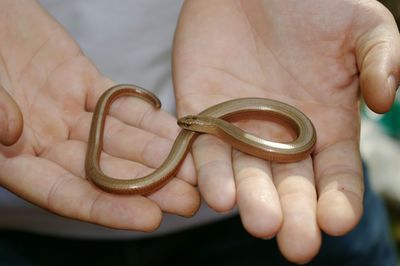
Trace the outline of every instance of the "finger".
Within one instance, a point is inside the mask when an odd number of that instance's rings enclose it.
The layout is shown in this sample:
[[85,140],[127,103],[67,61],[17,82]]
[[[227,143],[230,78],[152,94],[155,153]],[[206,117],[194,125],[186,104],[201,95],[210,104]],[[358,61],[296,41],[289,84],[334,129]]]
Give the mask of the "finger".
[[206,135],[200,135],[192,145],[192,152],[198,176],[198,183],[201,194],[209,206],[215,210],[220,212],[227,211],[233,208],[235,203],[236,193],[231,161],[231,148],[220,140],[212,136]]
[[272,168],[274,179],[279,195],[283,213],[283,224],[277,236],[277,241],[282,254],[290,261],[303,264],[309,261],[318,253],[321,243],[321,236],[316,217],[317,205],[317,198],[314,181],[312,158],[307,159],[299,162],[285,164],[273,163]]
[[192,186],[188,184],[182,180],[175,178],[173,178],[163,187],[158,191],[148,196],[148,198],[152,199],[163,211],[170,213],[179,215],[185,217],[191,217],[197,212],[200,207],[201,200],[199,192]]
[[0,161],[1,185],[14,193],[31,202],[58,214],[63,216],[99,224],[114,228],[144,231],[150,231],[154,230],[159,226],[162,217],[161,212],[157,205],[150,200],[142,196],[128,197],[104,193],[99,190],[94,188],[89,182],[75,176],[54,163],[44,159],[30,156],[22,156],[11,159],[4,159]]
[[[393,17],[391,13],[377,2],[374,0],[374,8],[380,11],[375,13],[380,17],[360,17],[356,20],[362,25],[354,28],[362,29],[355,33],[356,39],[356,56],[357,62],[360,72],[360,86],[366,103],[374,112],[382,113],[389,110],[393,102],[400,78],[400,36]],[[365,12],[369,14],[372,12]]]
[[272,180],[272,176],[270,167],[270,163],[264,160],[253,157],[235,150],[233,153],[233,166],[236,184],[237,194],[237,203],[243,225],[249,233],[257,237],[264,238],[272,238],[277,233],[281,226],[282,222],[282,213],[279,198],[274,184]]
[[363,209],[363,194],[364,192],[362,168],[360,156],[357,142],[352,140],[342,141],[330,146],[316,154],[314,158],[315,172],[317,183],[318,195],[319,195],[317,216],[320,228],[328,234],[336,236],[343,235],[350,231],[359,221],[362,215]]
[[[188,217],[193,215],[199,207],[200,203],[199,193],[193,186],[181,180],[174,178],[161,189],[149,196],[163,211]],[[85,179],[86,175],[84,169],[84,165],[86,149],[86,143],[79,141],[70,140],[54,145],[41,156],[52,161],[61,166],[69,172],[78,177]],[[118,158],[103,153],[101,157],[101,168],[105,174],[116,178],[125,179],[138,178],[151,173],[155,170],[139,163]]]
[[[157,168],[162,164],[169,153],[174,142],[144,130],[134,127],[129,126],[112,117],[108,117],[105,126],[103,140],[103,150],[109,155],[123,159],[134,161],[152,168]],[[89,131],[92,117],[92,113],[83,113],[81,117],[77,120],[75,126],[71,127],[70,139],[86,142],[88,141]],[[191,156],[189,154],[182,164],[176,176],[192,184],[196,184],[196,178]]]
[[17,104],[4,88],[0,84],[0,143],[8,146],[14,144],[18,140],[22,133],[23,124],[23,120],[21,112]]

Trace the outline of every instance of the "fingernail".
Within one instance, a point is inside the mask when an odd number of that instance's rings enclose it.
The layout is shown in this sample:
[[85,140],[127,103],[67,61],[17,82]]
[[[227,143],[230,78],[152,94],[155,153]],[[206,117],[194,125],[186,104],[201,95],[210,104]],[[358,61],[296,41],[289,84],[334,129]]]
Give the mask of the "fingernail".
[[394,75],[390,75],[387,80],[388,84],[389,93],[390,92],[393,98],[396,93],[396,92],[398,89],[399,84],[398,80]]

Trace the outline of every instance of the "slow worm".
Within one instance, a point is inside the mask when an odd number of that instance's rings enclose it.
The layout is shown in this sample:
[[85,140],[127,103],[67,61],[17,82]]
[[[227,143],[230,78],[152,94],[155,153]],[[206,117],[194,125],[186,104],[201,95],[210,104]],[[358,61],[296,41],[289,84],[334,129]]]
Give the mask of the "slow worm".
[[[85,163],[86,176],[102,189],[109,192],[127,194],[149,194],[162,187],[172,177],[176,174],[187,153],[196,137],[201,133],[207,133],[215,135],[232,145],[236,149],[263,159],[281,162],[292,162],[304,159],[312,152],[316,142],[316,135],[314,127],[310,120],[300,111],[294,107],[278,101],[264,98],[240,98],[214,105],[194,116],[187,116],[178,120],[178,124],[182,128],[175,141],[169,154],[160,167],[150,174],[143,177],[131,179],[117,179],[104,174],[99,166],[104,127],[107,114],[112,103],[117,98],[130,95],[142,98],[150,103],[156,108],[160,108],[161,104],[158,98],[151,92],[133,85],[122,84],[112,87],[103,93],[99,99],[93,114]],[[252,118],[261,114],[283,121],[293,129],[297,136],[292,142],[283,143],[268,141],[246,132],[226,121],[239,118]]]

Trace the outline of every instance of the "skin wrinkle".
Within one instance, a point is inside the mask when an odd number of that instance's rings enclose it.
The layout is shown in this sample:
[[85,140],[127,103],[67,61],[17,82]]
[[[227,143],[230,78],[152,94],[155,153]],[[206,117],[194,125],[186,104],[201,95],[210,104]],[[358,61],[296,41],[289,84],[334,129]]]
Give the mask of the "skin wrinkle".
[[356,193],[356,191],[350,188],[363,188],[362,174],[356,175],[351,175],[354,174],[350,171],[342,173],[334,173],[325,175],[323,178],[316,178],[316,185],[320,194],[327,191],[334,189],[340,191],[345,189],[342,183],[346,184],[346,189],[353,192],[358,195],[358,198],[362,199],[363,189]]
[[73,140],[72,136],[71,136],[74,131],[76,131],[77,126],[78,127],[81,127],[81,125],[80,121],[84,121],[85,119],[85,115],[86,117],[88,112],[84,111],[79,114],[81,115],[78,115],[74,123],[71,123],[70,127],[68,127],[68,133],[67,140]]
[[[36,88],[38,88],[36,92],[33,96],[29,96],[34,100],[28,100],[27,97],[28,97],[26,93],[25,96],[25,101],[28,103],[30,103],[30,106],[28,106],[28,109],[31,109],[33,105],[35,105],[36,102],[38,98],[41,98],[41,95],[45,89],[48,84],[48,78],[58,69],[67,65],[72,61],[75,59],[78,59],[80,56],[80,52],[78,52],[78,53],[63,61],[62,63],[58,64],[46,74],[46,77],[44,81],[42,83],[44,84],[36,86]],[[17,83],[21,83],[22,80],[24,76],[21,76],[20,81]]]
[[[49,46],[48,50],[51,51],[52,49],[53,42],[58,43],[59,37],[61,36],[68,35],[67,33],[57,28],[53,28],[50,32],[46,33],[46,36],[48,36],[38,48],[35,52],[33,52],[31,57],[28,61],[25,67],[22,68],[21,75],[20,73],[21,78],[24,76],[23,73],[26,73],[30,66],[32,66],[33,61],[42,53],[40,52],[46,51],[46,46]],[[75,44],[71,46],[73,47],[69,47],[69,55],[64,58],[64,56],[62,59],[60,63],[56,65],[51,69],[47,72],[47,76],[51,76],[51,75],[55,70],[61,66],[66,64],[71,60],[78,57],[82,56],[82,51],[78,45],[74,43]],[[67,44],[70,44],[70,41],[68,40]],[[20,81],[21,79],[17,80]]]
[[206,167],[210,167],[210,168],[214,166],[215,165],[221,165],[219,166],[225,165],[229,167],[227,168],[232,168],[232,165],[228,162],[226,160],[218,159],[219,160],[215,160],[209,161],[201,165],[198,170],[199,170],[199,176],[203,176],[204,178],[203,172],[202,170]]
[[[35,134],[32,134],[36,140],[36,145],[33,145],[32,147],[36,156],[41,157],[42,157],[42,153],[46,151],[51,145],[49,145],[51,142],[52,146],[54,143],[58,143],[59,139],[49,139],[51,140],[46,143],[39,140],[43,138],[40,136],[44,134],[29,125],[31,124],[27,124],[29,129]],[[69,135],[69,128],[68,126],[64,124],[64,128],[62,130],[67,138]],[[43,121],[47,121],[45,117],[38,116],[34,116],[37,117]],[[42,123],[45,124],[45,123],[46,122]],[[60,128],[62,127],[57,127]]]
[[[242,1],[239,1],[241,12],[240,12],[243,16],[248,28],[254,34],[248,34],[248,35],[252,40],[253,48],[255,52],[255,54],[254,58],[256,58],[258,62],[258,64],[255,64],[258,66],[260,73],[264,73],[266,72],[264,68],[263,70],[263,65],[260,60],[263,57],[261,56],[257,56],[264,54],[259,52],[258,43],[256,40],[255,36],[258,36],[259,39],[262,40],[253,26],[251,25],[249,17],[245,11],[244,6]],[[254,84],[253,84],[255,87],[259,87],[258,85]],[[246,83],[252,84],[250,81]],[[266,45],[262,42],[263,45],[266,46]]]
[[355,170],[350,168],[347,166],[340,164],[335,164],[331,166],[318,173],[320,177],[321,176],[325,176],[334,175],[338,172],[345,174],[347,174],[350,176],[362,176],[362,171]]
[[292,173],[296,171],[296,175],[307,175],[307,173],[312,173],[314,172],[313,165],[313,161],[310,155],[309,157],[299,162],[287,164],[273,163],[271,165],[271,169],[276,176],[283,176],[281,175],[288,176],[288,177],[293,175]]
[[354,56],[345,56],[351,54],[347,51],[345,51],[340,48],[339,49],[341,53],[341,54],[336,56],[335,60],[336,66],[344,66],[345,69],[348,76],[341,79],[338,79],[337,85],[335,85],[339,88],[338,93],[339,93],[343,90],[348,90],[352,88],[357,86],[358,88],[358,82],[356,84],[355,81],[358,81],[358,77],[359,72],[357,67],[356,60]]
[[[104,129],[103,138],[104,143],[110,142],[117,136],[126,130],[126,128],[120,121],[115,118],[107,117],[109,118],[106,118]],[[112,119],[112,121],[106,121],[110,119]],[[104,146],[103,149],[104,151]]]
[[[224,74],[230,78],[232,79],[230,80],[239,81],[245,83],[247,90],[248,88],[247,87],[251,87],[247,85],[251,85],[253,87],[257,88],[260,86],[250,81],[245,80],[241,78],[239,80],[238,76],[240,75],[235,75],[234,73],[219,67],[207,66],[207,68],[208,68],[215,71],[220,72],[223,74]],[[233,95],[237,95],[241,93],[240,87],[238,87],[237,92],[230,91]],[[252,95],[255,97],[260,96],[258,95]],[[236,88],[232,88],[233,91]],[[227,96],[225,95],[221,95],[225,97]],[[231,99],[231,96],[230,97]]]
[[[69,172],[66,172],[62,174],[62,175],[54,177],[55,181],[50,188],[47,194],[47,198],[45,206],[51,210],[57,210],[58,208],[55,204],[53,207],[53,203],[57,200],[54,199],[58,198],[54,195],[56,195],[59,188],[67,184],[72,181],[75,181],[75,177],[74,179]],[[58,163],[57,166],[59,166]]]
[[356,137],[359,136],[360,132],[359,131],[357,135],[358,136],[352,136],[350,137],[341,139],[340,142],[327,142],[323,145],[322,146],[318,141],[315,150],[313,151],[313,155],[314,157],[318,155],[322,152],[323,152],[329,148],[330,148],[333,146],[338,144],[339,143],[348,142],[346,141],[357,142],[358,144],[359,140],[359,137]]
[[[72,142],[77,143],[74,145],[78,145],[82,147],[80,149],[83,155],[86,150],[86,143],[79,141],[75,140],[71,140],[68,138],[69,139],[65,141],[61,144],[66,146],[68,145]],[[77,176],[85,180],[87,180],[87,179],[84,167],[83,166],[84,157],[83,156],[81,161],[82,163],[82,167],[80,167],[80,169],[77,174]],[[73,152],[70,156],[74,158],[71,160],[68,160],[70,164],[72,164],[72,160],[75,159],[76,157],[75,152]],[[66,170],[74,167],[71,165],[67,165],[69,166],[65,167],[66,171],[68,171]],[[71,154],[71,150],[67,151]]]
[[[113,102],[111,108],[110,106],[110,111],[108,115],[113,117],[117,119],[118,118],[111,114],[113,113],[118,113],[124,111],[122,108],[126,105],[128,105],[128,102],[132,100],[132,97],[130,96],[125,96],[117,99]],[[149,110],[152,107],[150,106],[149,105],[149,109],[146,109],[142,114],[140,118],[136,121],[135,122],[136,127],[143,128],[142,126],[142,122],[144,118],[147,114],[144,114],[150,111]]]
[[146,119],[150,119],[150,114],[153,114],[153,110],[154,111],[158,110],[156,109],[152,106],[148,105],[147,109],[143,112],[139,120],[138,119],[138,123],[137,127],[143,129],[145,124]]
[[[152,154],[148,151],[151,150],[151,146],[154,145],[154,144],[158,138],[158,136],[157,135],[153,135],[149,141],[145,145],[140,153],[140,160],[146,164],[147,166],[152,158],[146,158],[149,157],[145,155],[150,154]],[[162,157],[160,161],[158,161],[157,165],[161,165],[162,163],[165,159],[167,157],[168,153],[165,153]]]
[[41,143],[40,139],[39,135],[40,136],[39,132],[36,131],[29,121],[31,120],[27,119],[26,119],[24,123],[24,130],[29,128],[32,134],[30,134],[33,139],[31,145],[30,144],[33,154],[33,156],[38,157],[45,149],[45,148]]
[[[388,42],[385,40],[381,40],[377,42],[375,42],[371,45],[366,45],[366,48],[360,53],[362,54],[361,57],[362,59],[360,64],[359,65],[359,66],[361,73],[363,69],[366,61],[370,61],[368,59],[372,56],[370,52],[374,51],[382,46],[383,47],[385,48],[388,47]],[[371,34],[368,32],[364,34]]]
[[50,36],[49,38],[46,38],[32,54],[30,58],[28,60],[26,64],[22,69],[19,75],[19,79],[18,77],[15,84],[19,84],[24,77],[29,68],[32,67],[32,64],[35,59],[45,47],[45,46],[49,44],[50,40]]
[[339,50],[344,51],[346,51],[347,49],[344,48],[344,47],[346,43],[353,44],[348,49],[348,52],[352,52],[354,58],[355,57],[356,57],[354,52],[356,48],[356,42],[348,41],[351,39],[353,39],[352,34],[352,29],[354,26],[355,20],[357,16],[355,14],[359,13],[358,12],[359,5],[361,4],[361,0],[354,6],[351,16],[352,19],[348,25],[347,31],[346,29],[345,32],[345,37],[342,43],[341,48],[343,48]]
[[[313,94],[307,90],[305,86],[288,70],[286,68],[278,58],[269,46],[265,44],[266,49],[269,51],[272,56],[274,60],[286,74],[288,74],[289,77],[293,79],[295,83],[297,83],[302,90],[304,92],[308,95],[310,99],[314,99],[316,101],[318,100],[314,98]],[[286,94],[284,95],[288,96],[290,95]]]
[[94,197],[94,200],[91,200],[91,203],[89,208],[89,212],[87,212],[87,216],[85,218],[89,221],[96,221],[99,219],[95,219],[99,216],[97,215],[96,214],[97,210],[96,208],[101,200],[105,193],[100,191],[97,191]]
[[[342,186],[338,187],[325,189],[323,191],[319,191],[318,196],[318,198],[321,194],[326,195],[327,193],[331,193],[335,191],[346,194],[347,193],[354,196],[357,200],[357,202],[362,202],[364,193],[364,190],[356,189],[350,189],[354,186]],[[347,195],[346,196],[348,199]],[[352,200],[351,202],[353,202]]]
[[[240,176],[240,178],[235,178],[237,188],[237,192],[238,196],[240,194],[239,192],[241,187],[245,186],[245,187],[250,184],[258,183],[259,187],[257,188],[268,186],[268,187],[273,183],[271,179],[271,175],[266,174],[261,171],[262,170],[256,169],[244,169],[239,172],[235,175]],[[271,198],[276,195],[276,194],[277,193],[268,191],[269,192],[262,191],[265,193],[259,194],[258,193],[256,198],[258,203],[268,203]]]
[[[303,190],[295,189],[297,188],[287,189],[287,188],[283,190],[278,188],[278,190],[280,197],[280,202],[290,202],[290,199],[295,198],[293,199],[298,199],[303,201],[307,201],[310,205],[317,201],[318,195],[318,194],[314,188],[312,182],[310,182],[311,187],[306,184],[300,188]],[[309,208],[309,205],[305,206]],[[294,202],[298,201],[296,200],[297,201],[292,201]]]
[[[250,22],[250,18],[249,17],[244,10],[243,5],[242,3],[242,8],[244,16],[246,17],[246,21],[249,29],[253,32],[253,35],[250,35],[253,41],[255,50],[256,50],[256,54],[263,54],[259,52],[257,52],[259,49],[257,44],[260,43],[256,40],[255,36],[259,37],[258,38],[264,46],[269,52],[272,56],[274,60],[294,81],[300,85],[300,87],[304,89],[304,88],[301,83],[298,82],[291,73],[287,70],[286,69],[277,58],[270,47],[264,42],[262,37],[260,36],[258,32]],[[259,61],[262,56],[256,56],[257,60],[258,60],[258,64],[257,64],[262,72],[263,73],[267,72],[262,68],[263,64]],[[260,87],[258,86],[257,86],[255,87]],[[269,89],[271,89],[270,86]]]
[[[302,206],[307,209],[310,209],[310,206],[314,207],[318,206],[315,203],[315,199],[317,198],[317,194],[315,190],[316,189],[308,191],[305,194],[304,191],[294,190],[289,191],[285,191],[284,195],[280,193],[280,201],[285,203],[283,204],[287,204],[287,202],[297,202],[299,198],[302,201],[306,201],[311,204]],[[297,213],[303,213],[303,211],[301,210],[291,208],[292,213],[293,211]],[[311,198],[309,192],[312,192],[312,196]],[[292,218],[296,218],[295,214]],[[295,200],[290,200],[292,199],[297,199]]]
[[[94,110],[96,103],[100,97],[103,91],[95,91],[98,93],[93,93],[93,89],[90,89],[86,90],[84,98],[84,110],[89,113],[92,113]],[[91,95],[94,94],[96,95]]]

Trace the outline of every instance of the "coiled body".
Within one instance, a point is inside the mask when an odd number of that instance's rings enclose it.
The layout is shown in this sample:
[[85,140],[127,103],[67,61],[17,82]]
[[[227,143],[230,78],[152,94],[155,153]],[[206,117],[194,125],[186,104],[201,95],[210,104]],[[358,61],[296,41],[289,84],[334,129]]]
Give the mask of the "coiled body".
[[[242,98],[221,103],[208,108],[195,116],[189,116],[179,119],[178,124],[183,128],[178,135],[169,154],[161,166],[152,173],[143,177],[132,179],[116,179],[106,175],[102,172],[99,165],[105,119],[111,104],[118,97],[129,95],[140,97],[153,104],[156,108],[160,108],[161,104],[157,97],[145,90],[132,85],[118,85],[109,89],[100,97],[93,115],[85,164],[86,175],[97,185],[104,190],[116,193],[145,194],[151,193],[163,186],[169,179],[175,175],[190,148],[191,144],[200,132],[214,134],[241,151],[264,159],[285,162],[297,161],[306,158],[313,150],[316,140],[315,130],[310,120],[301,112],[292,106],[273,100],[261,98]],[[281,143],[264,140],[246,132],[225,121],[242,116],[265,113],[280,120],[284,120],[296,133],[297,137],[292,143]]]

